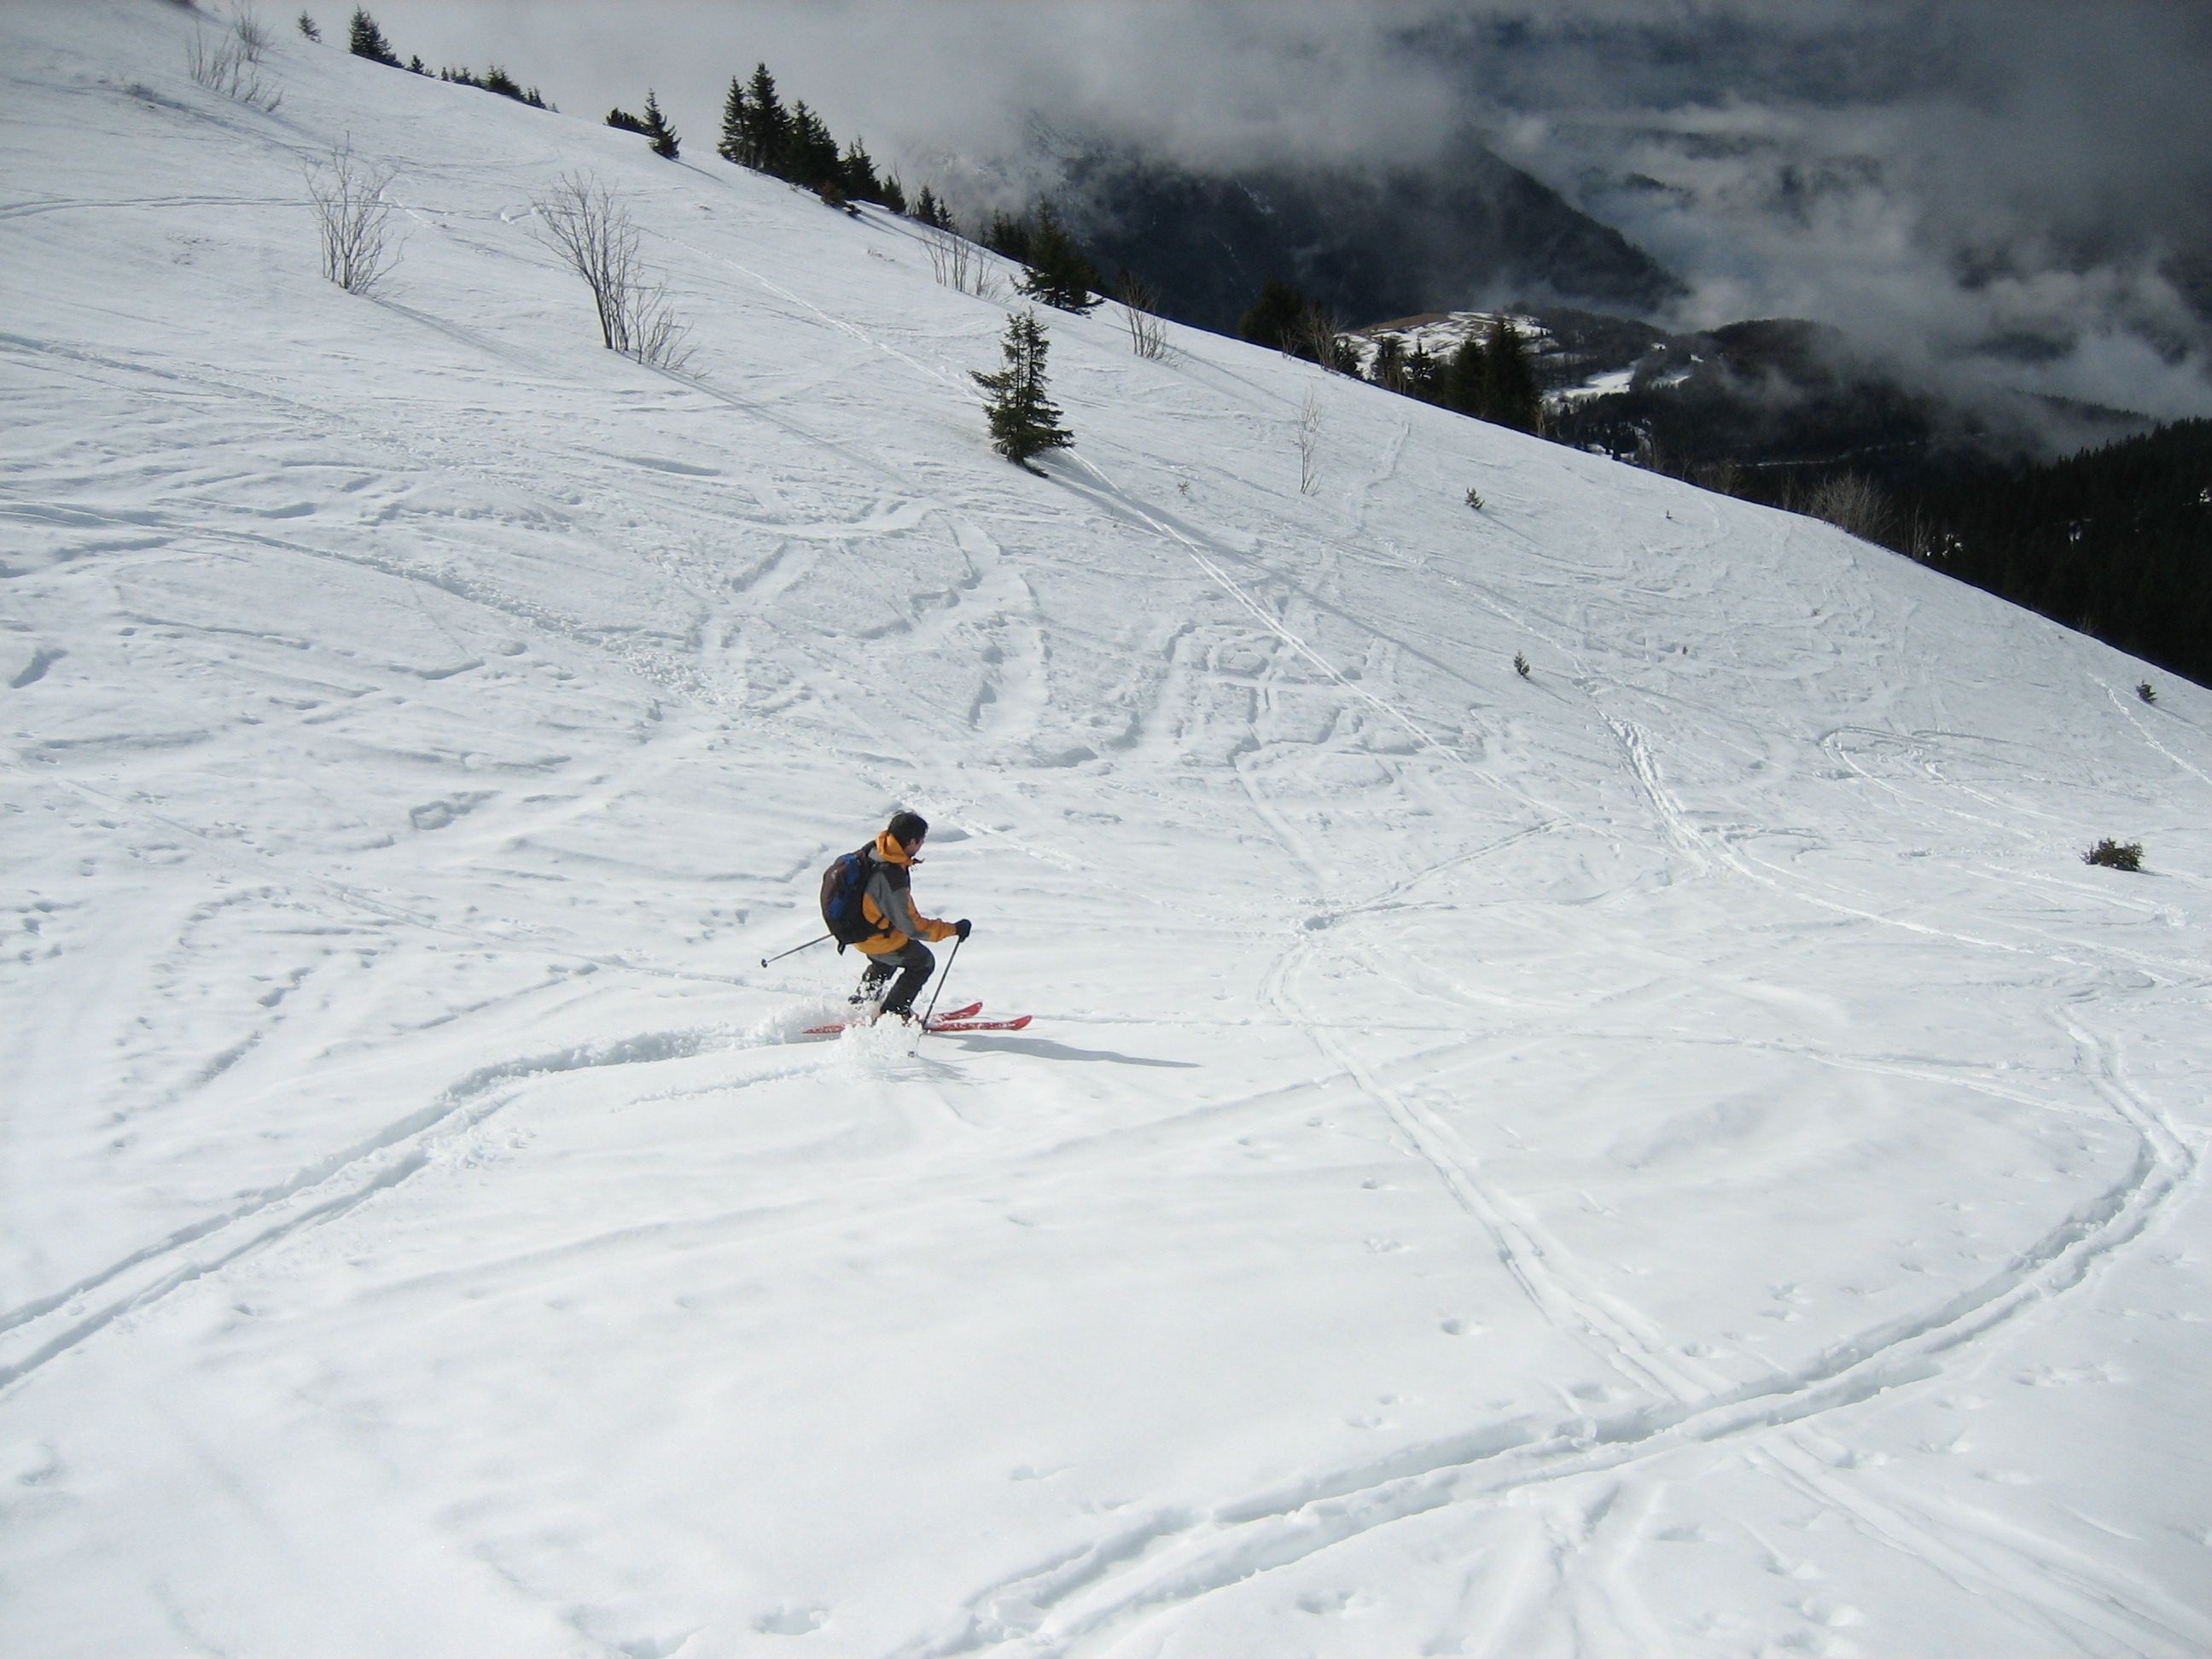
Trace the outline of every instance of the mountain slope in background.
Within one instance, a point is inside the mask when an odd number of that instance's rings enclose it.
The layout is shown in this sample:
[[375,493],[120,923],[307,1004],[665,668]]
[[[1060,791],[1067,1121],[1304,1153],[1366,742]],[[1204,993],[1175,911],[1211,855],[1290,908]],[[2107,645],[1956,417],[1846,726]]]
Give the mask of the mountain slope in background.
[[[2144,665],[1825,526],[1463,419],[1194,330],[1141,360],[1110,316],[1048,316],[1054,392],[1078,438],[1035,478],[991,453],[969,372],[996,363],[1006,307],[937,283],[915,228],[720,166],[662,163],[632,137],[288,40],[267,55],[274,112],[194,86],[181,8],[97,3],[0,11],[3,471],[0,475],[0,1646],[41,1656],[1073,1656],[2200,1654],[2208,1648],[2206,1077],[2212,1057],[2212,693],[2135,696]],[[797,1041],[851,985],[852,959],[809,951],[818,871],[899,804],[931,817],[924,908],[977,920],[946,994],[1039,1018],[1017,1036]],[[626,202],[698,348],[678,376],[604,351],[583,291],[537,237],[532,202],[581,170]],[[346,142],[393,174],[405,259],[374,301],[322,282],[301,165]],[[2146,844],[2137,876],[2080,862],[2101,836]]]
[[1231,174],[1202,173],[1121,150],[1073,150],[1063,156],[1065,211],[1105,273],[1127,265],[1157,288],[1164,315],[1230,335],[1269,275],[1282,276],[1343,319],[1354,321],[1462,307],[1510,295],[1532,295],[1642,313],[1657,309],[1686,292],[1674,276],[1619,234],[1570,206],[1559,194],[1468,139],[1428,167],[1367,172],[1331,167],[1251,169]]

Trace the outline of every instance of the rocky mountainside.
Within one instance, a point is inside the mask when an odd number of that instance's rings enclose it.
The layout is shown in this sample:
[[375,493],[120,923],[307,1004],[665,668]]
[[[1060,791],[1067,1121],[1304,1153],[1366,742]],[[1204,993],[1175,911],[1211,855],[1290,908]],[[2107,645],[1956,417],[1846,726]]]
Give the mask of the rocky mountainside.
[[1106,274],[1126,264],[1155,286],[1166,316],[1217,331],[1231,333],[1268,276],[1282,276],[1346,322],[1466,306],[1517,295],[1631,313],[1651,312],[1685,293],[1679,279],[1619,233],[1581,212],[1540,181],[1468,139],[1441,165],[1418,169],[1255,168],[1231,173],[1203,173],[1122,149],[1080,150],[1066,157],[1065,210]]

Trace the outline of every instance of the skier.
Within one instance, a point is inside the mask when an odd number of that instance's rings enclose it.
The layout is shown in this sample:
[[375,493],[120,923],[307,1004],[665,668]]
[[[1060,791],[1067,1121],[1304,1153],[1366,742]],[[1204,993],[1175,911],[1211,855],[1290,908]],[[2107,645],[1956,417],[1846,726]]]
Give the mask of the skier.
[[852,1002],[858,1005],[880,999],[882,1012],[911,1023],[915,996],[934,972],[934,955],[921,939],[968,939],[972,929],[969,920],[950,922],[918,915],[912,908],[910,874],[929,830],[927,821],[911,811],[900,811],[866,851],[868,873],[860,909],[865,921],[883,932],[857,943],[856,948],[872,958]]

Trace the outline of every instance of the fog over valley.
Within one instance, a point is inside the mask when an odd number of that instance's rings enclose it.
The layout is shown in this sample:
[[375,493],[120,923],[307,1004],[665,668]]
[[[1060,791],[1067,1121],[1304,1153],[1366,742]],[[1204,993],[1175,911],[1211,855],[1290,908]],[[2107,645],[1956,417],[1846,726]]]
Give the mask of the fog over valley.
[[[1431,5],[713,4],[656,0],[629,5],[395,0],[373,9],[397,48],[436,66],[499,63],[574,114],[638,105],[651,87],[696,155],[710,154],[729,77],[766,60],[783,86],[916,185],[932,182],[969,214],[1063,187],[1066,156],[1107,150],[1202,173],[1411,170],[1443,188],[1465,181],[1468,143],[1482,144],[1638,246],[1682,281],[1680,295],[1637,310],[1678,329],[1765,316],[1798,316],[1836,327],[1928,378],[1985,375],[2008,386],[2171,419],[2212,412],[2212,20],[2197,9],[2155,4],[1704,4]],[[1533,296],[1504,288],[1451,295],[1449,304],[1496,304]]]

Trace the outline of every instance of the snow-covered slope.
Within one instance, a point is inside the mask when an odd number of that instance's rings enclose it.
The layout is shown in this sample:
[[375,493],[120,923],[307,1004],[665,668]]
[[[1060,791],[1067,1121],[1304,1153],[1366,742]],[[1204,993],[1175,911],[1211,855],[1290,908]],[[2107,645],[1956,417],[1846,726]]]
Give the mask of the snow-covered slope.
[[[781,1655],[2197,1655],[2212,1649],[2203,1142],[2212,943],[2212,699],[2113,653],[1832,531],[1452,416],[1218,338],[1176,332],[1167,362],[1133,357],[1112,317],[1049,317],[1054,386],[1079,442],[1032,478],[989,453],[968,370],[995,366],[1005,306],[939,285],[908,225],[841,213],[715,161],[661,163],[631,137],[283,39],[273,114],[212,96],[183,75],[190,14],[149,2],[2,11],[5,830],[0,1638],[25,1656]],[[854,971],[823,949],[757,966],[813,933],[817,872],[903,803],[933,817],[924,907],[977,921],[948,993],[1040,1018],[1019,1036],[793,1042]],[[582,290],[532,235],[532,199],[582,168],[629,201],[700,347],[680,378],[601,350]],[[398,167],[406,258],[380,300],[320,281],[301,162],[347,139]],[[1317,489],[1301,494],[1296,436],[1309,395],[1320,412]],[[2082,866],[2100,836],[2146,843],[2142,874]]]

